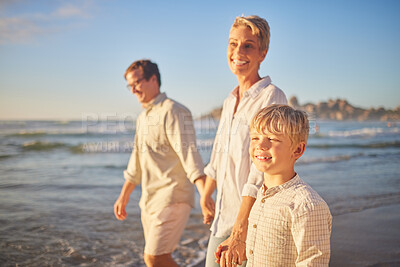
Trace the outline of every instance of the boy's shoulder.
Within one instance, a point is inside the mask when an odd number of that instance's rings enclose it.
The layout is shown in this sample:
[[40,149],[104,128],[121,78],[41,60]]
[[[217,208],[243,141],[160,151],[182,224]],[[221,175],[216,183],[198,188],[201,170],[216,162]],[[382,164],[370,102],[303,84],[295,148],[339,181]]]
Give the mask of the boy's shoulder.
[[329,211],[329,207],[325,201],[311,186],[301,179],[299,177],[299,181],[294,187],[294,191],[292,203],[293,204],[291,208],[292,212],[300,216],[305,213],[318,209],[324,209]]

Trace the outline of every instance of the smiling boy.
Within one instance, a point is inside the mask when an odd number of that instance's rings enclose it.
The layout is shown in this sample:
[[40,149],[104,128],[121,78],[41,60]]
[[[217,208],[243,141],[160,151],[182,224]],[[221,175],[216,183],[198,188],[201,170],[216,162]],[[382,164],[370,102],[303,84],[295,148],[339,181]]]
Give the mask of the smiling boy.
[[306,148],[309,126],[307,115],[303,112],[284,105],[273,105],[259,111],[251,122],[250,133],[251,138],[249,152],[251,158],[257,169],[264,173],[264,184],[260,189],[255,203],[250,213],[246,244],[247,266],[328,266],[330,255],[330,239],[332,219],[328,205],[312,188],[301,179],[294,169],[294,164],[303,154]]

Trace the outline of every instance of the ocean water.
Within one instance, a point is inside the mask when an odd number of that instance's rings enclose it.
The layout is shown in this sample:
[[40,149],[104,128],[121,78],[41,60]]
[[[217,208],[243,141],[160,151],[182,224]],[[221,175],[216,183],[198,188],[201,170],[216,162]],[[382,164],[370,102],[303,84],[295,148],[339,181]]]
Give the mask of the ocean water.
[[[124,222],[117,221],[113,214],[113,205],[124,181],[122,174],[129,158],[135,131],[132,121],[1,121],[0,126],[0,266],[143,266],[143,251],[144,241],[140,219],[140,211],[137,205],[140,197],[140,187],[133,192],[127,209],[128,217]],[[312,128],[306,152],[296,164],[296,170],[327,202],[334,216],[372,208],[400,203],[400,124],[381,122],[326,122],[311,121]],[[204,226],[196,194],[196,207],[192,212],[180,244],[173,256],[181,266],[194,266],[204,258],[209,233],[208,226]],[[218,121],[195,121],[199,150],[205,163],[209,160]]]

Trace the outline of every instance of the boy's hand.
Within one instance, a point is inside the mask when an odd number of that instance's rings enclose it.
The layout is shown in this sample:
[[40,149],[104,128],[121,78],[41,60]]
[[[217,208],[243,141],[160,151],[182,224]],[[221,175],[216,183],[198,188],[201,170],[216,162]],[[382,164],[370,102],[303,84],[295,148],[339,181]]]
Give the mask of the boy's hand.
[[202,196],[200,200],[201,210],[202,208],[203,219],[203,223],[206,224],[210,224],[213,220],[215,213],[215,204],[213,199],[209,196]]
[[239,240],[229,237],[229,238],[220,244],[215,253],[215,257],[217,258],[216,263],[220,264],[222,267],[226,267],[235,266],[238,264],[240,265],[244,262],[243,261],[247,260],[246,255],[246,246],[244,241]]

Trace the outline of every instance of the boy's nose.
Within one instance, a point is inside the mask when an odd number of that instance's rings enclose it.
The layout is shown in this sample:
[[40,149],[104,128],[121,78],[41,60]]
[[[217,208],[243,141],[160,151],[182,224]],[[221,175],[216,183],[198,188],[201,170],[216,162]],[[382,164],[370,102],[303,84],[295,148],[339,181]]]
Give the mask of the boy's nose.
[[262,140],[259,144],[258,146],[260,150],[268,150],[270,147],[270,141],[268,140]]

